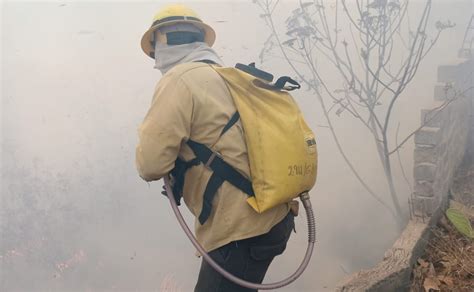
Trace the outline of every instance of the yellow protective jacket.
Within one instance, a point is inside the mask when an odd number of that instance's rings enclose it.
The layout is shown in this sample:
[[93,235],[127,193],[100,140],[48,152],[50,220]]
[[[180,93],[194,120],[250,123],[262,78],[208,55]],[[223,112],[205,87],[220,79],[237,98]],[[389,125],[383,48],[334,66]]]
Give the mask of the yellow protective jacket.
[[[139,143],[136,150],[136,163],[139,174],[146,181],[158,180],[173,169],[175,160],[179,157],[186,161],[193,159],[195,155],[186,143],[188,139],[204,144],[221,154],[223,159],[248,178],[250,177],[248,157],[240,120],[219,139],[219,135],[236,110],[231,96],[223,80],[207,63],[186,63],[177,66],[165,74],[156,87],[151,106],[139,130]],[[210,251],[233,241],[264,234],[285,217],[289,210],[288,204],[281,205],[259,214],[246,202],[247,195],[225,181],[214,197],[212,211],[208,220],[202,226],[196,219],[195,226],[196,237],[206,250]],[[189,169],[186,173],[183,194],[183,200],[195,217],[199,216],[202,206],[204,190],[212,172],[200,164]]]

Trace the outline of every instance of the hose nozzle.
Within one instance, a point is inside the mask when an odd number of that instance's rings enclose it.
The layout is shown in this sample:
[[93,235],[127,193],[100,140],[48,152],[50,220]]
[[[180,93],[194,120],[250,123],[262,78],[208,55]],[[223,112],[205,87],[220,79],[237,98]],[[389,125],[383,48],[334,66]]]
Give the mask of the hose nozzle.
[[308,242],[314,244],[316,240],[316,227],[312,206],[310,199],[309,193],[308,192],[304,192],[299,195],[299,196],[302,203],[305,209],[307,215],[308,233]]

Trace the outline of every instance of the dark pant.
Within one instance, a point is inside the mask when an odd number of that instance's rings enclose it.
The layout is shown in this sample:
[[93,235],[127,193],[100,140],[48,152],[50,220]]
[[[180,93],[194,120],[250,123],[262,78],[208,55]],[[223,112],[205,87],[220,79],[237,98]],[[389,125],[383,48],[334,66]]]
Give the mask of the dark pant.
[[[258,283],[262,283],[267,270],[274,257],[281,254],[285,250],[287,242],[294,227],[294,217],[290,212],[284,219],[273,227],[268,233],[247,239],[232,242],[208,253],[223,268],[234,275],[247,281]],[[195,292],[248,292],[257,290],[248,289],[237,285],[223,277],[216,271],[203,259],[200,270],[198,281],[195,288]]]

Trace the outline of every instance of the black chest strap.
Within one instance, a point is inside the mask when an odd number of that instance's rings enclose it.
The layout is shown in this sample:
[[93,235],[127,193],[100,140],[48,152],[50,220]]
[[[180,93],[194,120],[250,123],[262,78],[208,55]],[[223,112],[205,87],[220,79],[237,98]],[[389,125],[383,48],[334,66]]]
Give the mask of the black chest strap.
[[199,216],[199,223],[204,224],[209,217],[212,209],[212,202],[217,191],[225,180],[248,195],[253,197],[254,193],[252,186],[251,181],[244,176],[221,158],[219,154],[213,151],[205,145],[188,139],[187,143],[193,151],[197,159],[213,172],[208,182],[203,195],[203,204],[201,212]]

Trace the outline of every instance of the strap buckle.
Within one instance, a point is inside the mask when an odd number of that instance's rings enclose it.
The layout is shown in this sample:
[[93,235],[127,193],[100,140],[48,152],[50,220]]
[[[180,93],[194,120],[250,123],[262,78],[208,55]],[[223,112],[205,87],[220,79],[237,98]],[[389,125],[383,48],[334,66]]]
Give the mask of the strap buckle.
[[207,161],[204,165],[206,168],[211,169],[211,167],[210,167],[215,158],[218,157],[222,159],[222,157],[220,153],[213,151],[211,155]]

